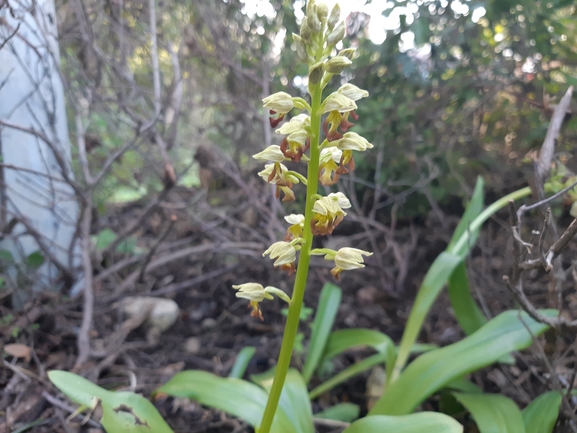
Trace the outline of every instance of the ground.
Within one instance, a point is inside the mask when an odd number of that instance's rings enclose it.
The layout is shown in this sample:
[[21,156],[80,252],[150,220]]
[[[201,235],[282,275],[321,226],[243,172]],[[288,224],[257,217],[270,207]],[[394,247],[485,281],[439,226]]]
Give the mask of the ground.
[[[103,260],[96,269],[94,327],[91,333],[93,357],[75,371],[109,389],[129,389],[146,396],[176,373],[188,369],[200,369],[226,377],[242,347],[255,346],[256,352],[248,367],[247,376],[272,368],[279,351],[284,320],[281,303],[275,300],[263,303],[264,321],[250,317],[245,300],[236,299],[230,285],[251,281],[273,284],[289,292],[293,280],[260,255],[269,243],[282,237],[282,221],[266,208],[274,208],[267,189],[263,200],[250,193],[255,186],[248,180],[244,188],[212,191],[175,190],[157,213],[147,219],[137,233],[139,247],[150,248],[167,228],[166,215],[176,215],[176,221],[141,279],[134,279],[134,284],[123,284],[132,275],[140,275],[139,265],[126,267],[100,280],[97,276],[127,257],[119,256]],[[334,328],[362,327],[382,331],[399,342],[415,295],[431,262],[445,247],[463,209],[454,205],[442,206],[422,218],[392,221],[390,213],[370,220],[353,211],[349,222],[341,224],[329,242],[345,242],[354,247],[376,250],[363,270],[345,273],[339,283],[329,273],[330,265],[319,258],[313,262],[304,304],[314,309],[323,282],[337,283],[343,290],[343,299]],[[65,421],[75,407],[47,381],[46,372],[55,369],[73,370],[77,354],[76,337],[82,316],[82,298],[60,293],[48,293],[34,298],[24,311],[11,311],[8,297],[0,298],[1,331],[3,344],[20,343],[32,348],[30,359],[5,355],[0,370],[0,422],[0,433],[12,431],[47,432],[101,432],[93,420],[81,426],[82,416]],[[517,355],[516,366],[495,365],[472,375],[472,380],[487,392],[501,392],[511,397],[522,407],[550,387],[544,353],[566,360],[554,366],[571,374],[573,352],[569,350],[572,338],[560,336],[552,343],[540,339],[533,349]],[[476,247],[468,260],[469,275],[475,295],[491,316],[516,305],[501,277],[509,272],[511,241],[505,213],[487,223]],[[245,424],[224,414],[182,399],[165,398],[154,402],[175,432],[205,433],[250,431]],[[181,311],[175,324],[160,335],[129,321],[118,312],[118,301],[127,294],[156,295],[175,299]],[[452,314],[447,294],[443,292],[429,315],[419,342],[447,345],[464,337]],[[370,370],[320,397],[313,405],[315,411],[348,400],[360,405],[366,414],[367,384]],[[94,232],[110,226],[118,230],[142,211],[138,203],[117,208],[99,220]],[[558,299],[552,299],[551,276],[538,274],[527,290],[536,305],[554,307]],[[333,366],[337,371],[371,354],[369,350],[355,350],[339,357]],[[562,300],[565,305],[574,305],[573,280],[568,275]],[[459,419],[470,433],[476,431],[471,420],[463,412]],[[439,397],[433,397],[423,404],[424,409],[438,409]],[[305,351],[312,317],[302,324]],[[341,430],[318,425],[319,432]],[[300,367],[302,355],[295,356],[294,367]],[[565,215],[558,223],[562,226],[571,220]]]

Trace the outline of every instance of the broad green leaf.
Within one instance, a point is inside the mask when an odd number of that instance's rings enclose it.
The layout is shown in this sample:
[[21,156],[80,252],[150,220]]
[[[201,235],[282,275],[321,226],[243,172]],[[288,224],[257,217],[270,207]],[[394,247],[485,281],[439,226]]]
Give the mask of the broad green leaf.
[[172,433],[171,429],[158,412],[152,403],[140,395],[130,392],[114,392],[106,390],[75,374],[64,371],[52,371],[48,373],[49,378],[68,398],[84,407],[93,409],[100,405],[102,409],[102,418],[100,422],[108,433]]
[[[165,393],[172,396],[193,399],[204,405],[221,410],[244,420],[254,427],[260,423],[268,397],[267,391],[250,382],[233,378],[222,378],[204,371],[189,370],[178,373],[174,376],[164,385],[157,389],[155,393]],[[282,406],[278,407],[271,431],[273,433],[309,433],[298,429],[298,423],[289,416]]]
[[554,427],[558,416],[562,399],[561,393],[557,391],[551,391],[541,395],[531,402],[522,412],[522,416],[525,427],[526,433],[552,433]]
[[342,432],[344,433],[462,433],[463,429],[462,425],[452,418],[443,414],[432,412],[421,412],[415,414],[400,416],[374,415],[366,417],[354,422]]
[[312,407],[308,395],[308,391],[303,378],[299,372],[294,369],[289,369],[285,382],[279,403],[279,407],[283,409],[292,419],[293,422],[298,425],[298,429],[293,431],[304,433],[315,433],[313,421]]
[[12,263],[14,260],[12,253],[6,250],[0,249],[0,262],[8,263]]
[[365,371],[375,366],[376,365],[384,363],[391,354],[383,353],[378,353],[370,356],[362,360],[343,370],[318,386],[309,392],[309,397],[311,400],[328,391],[336,386]]
[[480,433],[525,433],[525,429],[520,411],[515,403],[509,398],[502,395],[494,394],[474,394],[454,393],[457,399],[472,415],[479,429]]
[[[294,424],[298,425],[298,432],[314,433],[312,409],[307,389],[301,374],[296,369],[289,369],[285,382],[279,403],[279,408],[294,419],[292,419]],[[258,375],[250,376],[252,380],[266,390],[269,393],[274,380],[275,368],[271,369]]]
[[256,352],[256,348],[251,346],[247,346],[242,349],[238,354],[236,358],[235,362],[230,372],[229,377],[234,378],[242,378],[247,368],[250,361]]
[[[471,223],[476,219],[483,209],[484,199],[484,181],[482,177],[478,177],[476,183],[474,191],[470,201],[467,206],[459,222],[447,247],[449,251],[462,235],[466,232],[470,230]],[[474,245],[479,232],[478,228],[469,242],[470,245]]]
[[341,302],[342,292],[340,288],[334,284],[326,283],[323,287],[320,297],[318,306],[312,328],[312,333],[308,352],[302,372],[303,377],[306,383],[308,383],[318,366],[331,330]]
[[37,251],[32,253],[27,257],[27,265],[32,269],[38,269],[43,264],[45,260],[44,256],[41,251]]
[[116,251],[121,254],[129,254],[134,253],[135,249],[137,245],[137,241],[136,237],[131,236],[119,243],[117,247],[116,246]]
[[482,389],[470,381],[463,377],[459,377],[447,383],[444,388],[448,389],[458,391],[471,394],[482,393]]
[[[229,378],[225,379],[204,371],[189,370],[177,373],[165,384],[156,390],[155,393],[164,393],[176,397],[183,397],[195,400],[204,405],[222,410],[228,413],[243,419],[251,425],[256,426],[261,420],[267,400],[267,394],[265,390],[249,382],[239,379]],[[277,413],[277,417],[282,414]]]
[[351,422],[359,418],[360,412],[360,408],[358,405],[351,403],[340,403],[314,415],[315,418],[335,420],[345,422]]
[[[384,395],[377,402],[369,414],[382,414],[401,415],[411,413],[420,402],[455,379],[491,364],[505,354],[528,347],[532,342],[533,336],[538,335],[546,330],[547,326],[536,322],[525,313],[520,313],[516,311],[506,311],[493,319],[473,334],[458,342],[440,349],[425,353],[412,362],[401,374],[397,381],[390,383]],[[554,310],[542,310],[541,313],[549,317],[554,317],[558,313]]]
[[465,262],[463,260],[453,272],[449,279],[448,286],[448,291],[450,299],[457,321],[463,330],[468,336],[483,326],[488,320],[479,308],[477,304],[472,297],[466,270]]
[[111,243],[115,241],[117,237],[116,233],[112,229],[107,228],[98,233],[96,236],[93,236],[93,241],[97,249],[102,250],[108,247]]

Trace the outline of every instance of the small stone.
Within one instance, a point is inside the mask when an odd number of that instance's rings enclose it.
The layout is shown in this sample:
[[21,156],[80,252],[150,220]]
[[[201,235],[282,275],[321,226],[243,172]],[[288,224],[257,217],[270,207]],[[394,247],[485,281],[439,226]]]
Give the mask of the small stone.
[[362,306],[365,306],[374,304],[378,291],[374,286],[370,286],[357,290],[357,299]]
[[202,321],[201,326],[204,329],[211,329],[217,326],[218,324],[217,320],[216,320],[212,318],[207,318]]
[[201,345],[200,339],[197,337],[191,337],[186,340],[185,345],[185,351],[192,354],[196,354],[199,352]]
[[180,311],[178,305],[174,300],[162,298],[150,297],[127,297],[122,300],[120,304],[120,308],[123,313],[132,318],[137,316],[148,309],[150,310],[146,323],[149,326],[156,329],[161,332],[165,331],[173,325],[177,319]]

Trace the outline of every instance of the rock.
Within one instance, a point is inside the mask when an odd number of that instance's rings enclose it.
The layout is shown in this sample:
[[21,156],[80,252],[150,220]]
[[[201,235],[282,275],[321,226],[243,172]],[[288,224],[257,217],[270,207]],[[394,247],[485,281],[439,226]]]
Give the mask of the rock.
[[150,297],[126,297],[120,303],[120,310],[129,317],[132,318],[142,314],[144,311],[149,310],[148,316],[145,322],[147,326],[154,328],[161,332],[165,331],[173,325],[177,319],[180,311],[176,302],[170,299]]
[[192,354],[196,354],[199,352],[201,345],[200,339],[197,337],[191,337],[186,340],[185,345],[185,351]]
[[202,321],[201,326],[204,329],[211,329],[217,326],[218,324],[217,320],[216,320],[212,318],[207,318]]

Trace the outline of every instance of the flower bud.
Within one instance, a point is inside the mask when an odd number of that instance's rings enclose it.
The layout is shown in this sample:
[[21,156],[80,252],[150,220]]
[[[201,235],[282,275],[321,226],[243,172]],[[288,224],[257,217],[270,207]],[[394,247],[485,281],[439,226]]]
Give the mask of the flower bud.
[[345,26],[344,22],[341,22],[338,27],[333,30],[329,35],[327,39],[327,43],[330,47],[335,45],[343,39],[345,35]]
[[305,45],[301,37],[293,32],[292,37],[293,35],[293,40],[295,44],[297,55],[301,61],[306,62],[308,61],[308,54],[307,54]]
[[340,74],[344,69],[346,67],[352,64],[352,61],[346,57],[342,56],[335,56],[327,61],[325,66],[325,70],[329,73],[336,74]]
[[327,24],[329,31],[332,31],[340,19],[341,11],[338,3],[336,3],[331,12],[329,18],[328,16]]
[[327,19],[329,12],[327,4],[324,2],[319,2],[321,3],[317,4],[316,11],[318,18],[321,23],[325,23]]
[[307,23],[307,19],[303,19],[302,24],[301,22],[300,30],[299,32],[301,37],[304,41],[308,41],[311,39],[312,33]]
[[306,11],[306,15],[310,15],[315,13],[316,0],[310,0],[307,2]]
[[354,48],[348,48],[344,49],[338,53],[338,56],[343,56],[349,58],[351,61],[353,58],[353,56],[356,51],[356,49]]
[[309,72],[309,85],[315,85],[319,83],[322,79],[324,72],[324,62],[318,62],[310,67]]
[[307,24],[313,34],[316,34],[320,32],[321,28],[321,22],[318,17],[316,11],[312,13],[307,15],[306,20],[307,20]]

